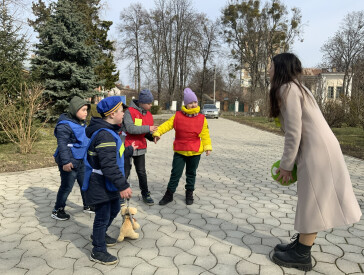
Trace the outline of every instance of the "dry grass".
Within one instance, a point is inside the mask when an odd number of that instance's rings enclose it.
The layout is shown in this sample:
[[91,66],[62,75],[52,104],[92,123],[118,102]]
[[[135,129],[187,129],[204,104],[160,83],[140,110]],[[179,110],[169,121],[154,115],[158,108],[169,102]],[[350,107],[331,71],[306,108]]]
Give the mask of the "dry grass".
[[[359,158],[364,160],[364,129],[360,127],[343,127],[339,128],[332,128],[335,135],[340,142],[341,148],[344,154]],[[283,135],[280,129],[275,125],[274,121],[270,121],[268,118],[264,117],[237,116],[226,116],[225,114],[224,118],[236,121],[240,123],[254,127],[260,129],[278,134]]]

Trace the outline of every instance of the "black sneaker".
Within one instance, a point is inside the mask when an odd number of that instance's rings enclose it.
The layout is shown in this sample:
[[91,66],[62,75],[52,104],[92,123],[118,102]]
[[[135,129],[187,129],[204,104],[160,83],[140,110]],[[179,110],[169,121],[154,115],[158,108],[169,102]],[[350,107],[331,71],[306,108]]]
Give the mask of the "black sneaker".
[[60,208],[57,210],[53,209],[51,216],[54,219],[60,220],[62,221],[70,219],[70,215],[66,213],[65,214],[64,208]]
[[145,203],[148,205],[154,205],[154,200],[151,198],[150,193],[149,191],[146,195],[142,195],[143,201]]
[[108,265],[112,265],[117,263],[118,262],[118,258],[114,256],[107,252],[92,252],[90,256],[90,260],[101,264]]
[[93,206],[84,206],[83,211],[85,213],[91,214],[95,214],[95,207]]
[[[116,245],[117,241],[117,240],[111,237],[106,234],[105,237],[106,246],[109,247]],[[93,241],[93,235],[90,235],[90,240]]]

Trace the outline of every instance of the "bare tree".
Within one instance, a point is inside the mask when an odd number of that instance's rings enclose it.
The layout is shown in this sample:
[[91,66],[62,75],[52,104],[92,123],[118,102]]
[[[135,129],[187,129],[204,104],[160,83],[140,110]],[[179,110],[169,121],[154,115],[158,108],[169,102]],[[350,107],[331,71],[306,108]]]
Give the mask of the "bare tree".
[[135,82],[136,82],[135,87],[136,91],[140,91],[141,81],[142,62],[143,58],[143,45],[142,47],[143,40],[142,36],[145,25],[145,21],[146,11],[142,7],[140,3],[130,5],[128,8],[127,8],[122,11],[120,15],[121,24],[119,24],[119,30],[121,34],[121,56],[132,61],[131,65],[133,64],[135,68],[134,72]]
[[263,96],[263,100],[267,101],[267,81],[268,65],[272,56],[282,51],[288,50],[295,38],[299,36],[301,28],[301,19],[300,10],[296,8],[292,10],[292,17],[288,19],[288,12],[286,6],[279,0],[272,0],[260,8],[260,1],[248,0],[231,0],[223,11],[222,21],[224,28],[225,41],[230,45],[233,58],[238,62],[240,69],[244,69],[249,73],[251,80],[251,85],[249,88],[250,98],[249,103],[251,111],[254,106],[254,101]]
[[322,46],[321,50],[324,54],[324,61],[331,67],[335,68],[339,71],[344,72],[344,81],[343,79],[344,94],[349,96],[349,89],[353,74],[353,67],[364,52],[364,11],[359,11],[357,12],[353,12],[346,15],[339,29],[332,38],[331,38]]
[[162,19],[162,15],[160,10],[152,10],[146,17],[146,26],[144,35],[146,43],[146,50],[148,58],[146,58],[150,66],[152,73],[152,79],[154,78],[156,82],[158,103],[160,104],[161,101],[162,89],[165,74],[164,71],[165,61],[163,57],[163,44]]
[[163,51],[163,55],[167,80],[169,102],[173,99],[178,88],[181,92],[182,87],[185,85],[187,77],[190,72],[190,67],[187,65],[194,60],[190,51],[196,50],[192,47],[196,25],[194,26],[195,15],[193,11],[189,0],[171,0],[167,2],[166,0],[158,0],[156,3],[156,10],[160,11],[161,21]]
[[[220,28],[219,21],[212,22],[203,15],[200,20],[201,20],[200,28],[199,33],[200,31],[200,38],[198,42],[198,51],[200,56],[202,60],[202,77],[200,87],[199,86],[200,92],[200,100],[202,103],[202,96],[204,92],[204,88],[205,79],[207,71],[208,62],[213,59],[214,55],[217,51],[220,45],[219,40],[219,26]],[[217,66],[214,66],[215,71]]]

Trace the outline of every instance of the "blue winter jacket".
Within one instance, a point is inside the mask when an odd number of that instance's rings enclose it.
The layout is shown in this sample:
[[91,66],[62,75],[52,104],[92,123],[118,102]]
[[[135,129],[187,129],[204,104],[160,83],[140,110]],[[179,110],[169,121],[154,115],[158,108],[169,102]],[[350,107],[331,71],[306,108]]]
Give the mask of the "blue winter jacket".
[[[116,154],[117,149],[114,137],[109,132],[101,130],[92,141],[87,152],[87,160],[93,169],[102,171],[102,175],[97,173],[92,173],[89,180],[89,184],[88,188],[85,192],[86,205],[94,205],[112,200],[120,197],[119,192],[128,188],[129,184],[120,170],[117,163]],[[111,124],[100,118],[95,118],[93,117],[89,125],[86,129],[86,134],[90,139],[94,132],[102,128],[106,128],[114,131],[119,134],[120,126]],[[111,191],[107,190],[105,182],[105,176],[111,184],[113,184],[118,191]],[[133,154],[133,150],[132,146],[125,147],[124,156],[130,158]]]
[[[58,165],[62,166],[71,162],[74,168],[78,168],[81,165],[83,165],[83,159],[74,159],[71,149],[67,144],[73,144],[78,142],[71,128],[68,124],[58,124],[56,127],[54,132],[57,139],[58,152],[56,156],[55,155],[55,160]],[[84,125],[86,121],[81,121],[73,117],[69,114],[63,113],[58,119],[57,123],[64,120],[67,120],[77,124]]]

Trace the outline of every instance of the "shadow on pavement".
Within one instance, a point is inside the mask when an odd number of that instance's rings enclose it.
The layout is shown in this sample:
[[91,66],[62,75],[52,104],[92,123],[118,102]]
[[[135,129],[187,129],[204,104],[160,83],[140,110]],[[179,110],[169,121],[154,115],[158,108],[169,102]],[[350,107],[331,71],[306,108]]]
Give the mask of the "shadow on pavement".
[[[88,256],[91,250],[91,243],[89,239],[93,218],[90,214],[86,214],[82,212],[82,208],[78,205],[67,200],[67,207],[66,212],[70,214],[71,218],[66,221],[61,221],[51,218],[51,212],[53,208],[56,195],[57,193],[47,188],[37,187],[29,187],[24,191],[24,195],[27,199],[35,204],[35,214],[39,222],[40,230],[47,230],[50,234],[55,236],[57,238],[49,238],[49,240],[40,240],[46,248],[52,249],[52,244],[56,241],[63,241],[67,242],[66,246],[67,250],[72,249],[67,245],[70,241],[79,251]],[[43,233],[47,235],[47,232]]]

